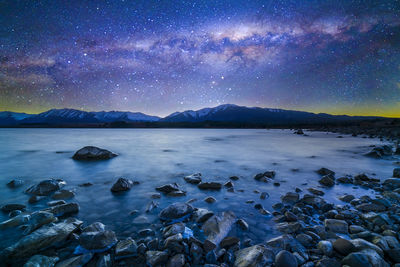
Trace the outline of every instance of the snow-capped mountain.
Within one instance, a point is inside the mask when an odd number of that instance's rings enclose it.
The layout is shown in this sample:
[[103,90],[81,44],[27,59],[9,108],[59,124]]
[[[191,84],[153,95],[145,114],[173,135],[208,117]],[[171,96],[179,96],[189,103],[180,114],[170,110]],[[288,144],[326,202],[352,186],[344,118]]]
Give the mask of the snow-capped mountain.
[[195,111],[191,110],[180,112],[175,112],[161,120],[165,122],[203,122],[207,121],[218,122],[228,122],[249,123],[280,124],[311,123],[315,123],[331,121],[331,122],[336,121],[348,120],[355,117],[343,116],[335,116],[327,114],[318,114],[306,112],[278,109],[251,107],[239,106],[230,104],[226,104],[211,108],[206,108]]
[[206,123],[210,122],[225,123],[237,125],[288,125],[316,123],[325,123],[344,122],[369,118],[373,117],[336,116],[322,113],[318,114],[307,112],[278,109],[240,106],[231,104],[226,104],[211,108],[205,108],[198,110],[189,110],[181,112],[175,112],[164,118],[148,115],[138,112],[107,111],[95,112],[89,112],[73,109],[54,109],[35,115],[22,113],[6,112],[0,112],[0,126],[32,125],[65,126],[75,126],[92,124],[96,125],[108,123],[126,123],[147,122],[156,123],[160,122],[160,126],[179,126],[179,124],[195,123],[200,126],[202,122]]
[[122,121],[129,122],[145,122],[147,121],[152,122],[160,120],[160,118],[156,116],[152,116],[139,112],[129,112],[111,111],[109,112],[103,111],[99,112],[92,112],[99,121],[106,122]]

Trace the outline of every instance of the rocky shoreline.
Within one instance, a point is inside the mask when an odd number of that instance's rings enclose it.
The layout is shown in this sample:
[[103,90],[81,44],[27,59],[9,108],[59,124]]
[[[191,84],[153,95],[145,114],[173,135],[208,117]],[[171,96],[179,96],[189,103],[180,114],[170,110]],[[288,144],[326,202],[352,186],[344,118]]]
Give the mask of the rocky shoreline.
[[[30,195],[29,203],[46,200],[48,207],[32,212],[27,205],[19,203],[5,203],[1,208],[2,212],[9,214],[10,219],[0,223],[0,233],[13,229],[20,232],[20,239],[0,252],[0,262],[5,266],[166,266],[233,266],[237,267],[264,266],[289,267],[294,266],[319,267],[352,266],[400,266],[400,245],[399,241],[400,219],[400,168],[394,168],[392,176],[382,180],[362,174],[351,176],[337,177],[334,170],[323,168],[317,170],[321,187],[316,188],[304,186],[282,195],[280,202],[274,204],[271,211],[265,209],[261,203],[251,203],[256,211],[275,222],[275,226],[281,235],[259,244],[254,244],[253,240],[241,238],[232,233],[250,231],[246,218],[237,217],[231,210],[216,212],[197,207],[195,198],[186,202],[176,202],[162,209],[158,215],[158,222],[143,228],[134,235],[120,238],[100,222],[88,224],[75,217],[79,214],[79,204],[74,202],[75,192],[64,188],[67,182],[61,179],[47,179],[26,189],[25,193]],[[374,199],[368,195],[357,198],[350,194],[339,196],[346,205],[335,205],[324,199],[324,188],[333,187],[338,184],[348,184],[359,188],[372,189],[375,193]],[[230,192],[240,191],[234,187],[238,177],[232,176],[224,183],[205,181],[200,173],[183,177],[182,182],[202,190],[212,191],[225,189]],[[153,199],[186,195],[178,184],[172,183],[154,188],[160,193],[152,194]],[[110,151],[93,148],[95,156],[90,154],[91,146],[81,150],[84,156],[74,155],[75,160],[94,160],[97,156],[102,160],[118,156]],[[111,192],[118,194],[134,189],[138,182],[125,178],[119,178],[110,188]],[[260,183],[275,183],[275,171],[270,170],[255,175],[254,179]],[[374,147],[371,152],[379,152],[382,157],[397,153],[395,147]],[[7,183],[8,188],[24,187],[24,181],[16,179]],[[146,208],[147,213],[155,210],[159,204],[152,200]],[[217,200],[209,195],[204,201],[212,203]],[[267,198],[268,192],[259,192],[261,200]],[[81,186],[91,186],[90,182]],[[258,188],[247,188],[254,191]]]

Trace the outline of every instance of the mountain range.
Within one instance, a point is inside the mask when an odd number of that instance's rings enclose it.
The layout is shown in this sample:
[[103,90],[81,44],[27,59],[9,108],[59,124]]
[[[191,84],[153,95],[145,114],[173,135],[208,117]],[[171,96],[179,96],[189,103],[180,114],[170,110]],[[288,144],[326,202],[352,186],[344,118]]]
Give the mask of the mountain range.
[[308,124],[334,123],[347,122],[368,119],[372,119],[377,117],[366,117],[339,115],[333,115],[322,113],[314,113],[290,110],[253,107],[240,106],[231,104],[225,104],[211,108],[204,108],[196,111],[190,110],[173,113],[163,118],[149,115],[138,112],[107,111],[95,112],[90,112],[73,109],[52,109],[39,114],[34,114],[18,113],[7,111],[0,112],[0,124],[2,127],[11,126],[48,126],[53,127],[64,126],[97,125],[101,124],[110,125],[120,125],[142,123],[169,125],[195,124],[200,125],[203,123],[227,123],[255,125],[259,124],[266,125],[285,125]]

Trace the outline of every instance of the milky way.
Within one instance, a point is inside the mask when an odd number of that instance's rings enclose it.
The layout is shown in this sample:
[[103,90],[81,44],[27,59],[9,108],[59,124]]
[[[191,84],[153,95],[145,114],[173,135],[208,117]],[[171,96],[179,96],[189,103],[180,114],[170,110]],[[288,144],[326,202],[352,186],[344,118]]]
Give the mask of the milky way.
[[120,110],[139,111],[156,115],[166,115],[174,111],[216,106],[222,103],[346,114],[400,116],[400,7],[398,1],[315,1],[311,0],[285,1],[235,1],[231,0],[175,1],[55,1],[30,1],[0,0],[0,110],[39,112],[52,108],[67,107],[93,111],[104,110]]

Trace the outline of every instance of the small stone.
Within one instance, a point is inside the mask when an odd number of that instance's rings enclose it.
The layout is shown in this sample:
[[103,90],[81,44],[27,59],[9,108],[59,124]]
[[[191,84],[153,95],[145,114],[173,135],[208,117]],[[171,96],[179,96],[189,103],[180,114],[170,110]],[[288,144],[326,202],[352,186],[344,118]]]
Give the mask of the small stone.
[[322,177],[319,181],[319,183],[325,186],[330,187],[334,186],[335,182],[331,175],[326,175]]
[[201,175],[200,173],[197,173],[187,176],[184,177],[184,180],[189,183],[193,184],[197,184],[201,183],[202,179]]
[[216,202],[216,199],[213,197],[210,196],[206,198],[205,197],[204,201],[210,204]]
[[344,196],[340,196],[339,199],[340,200],[348,203],[350,202],[354,199],[356,198],[352,195],[342,195]]
[[114,184],[111,189],[112,192],[121,192],[130,190],[133,185],[133,181],[129,179],[123,178],[119,178]]
[[317,247],[324,255],[328,256],[328,257],[332,255],[333,249],[332,243],[328,241],[323,240],[323,241],[318,242]]

